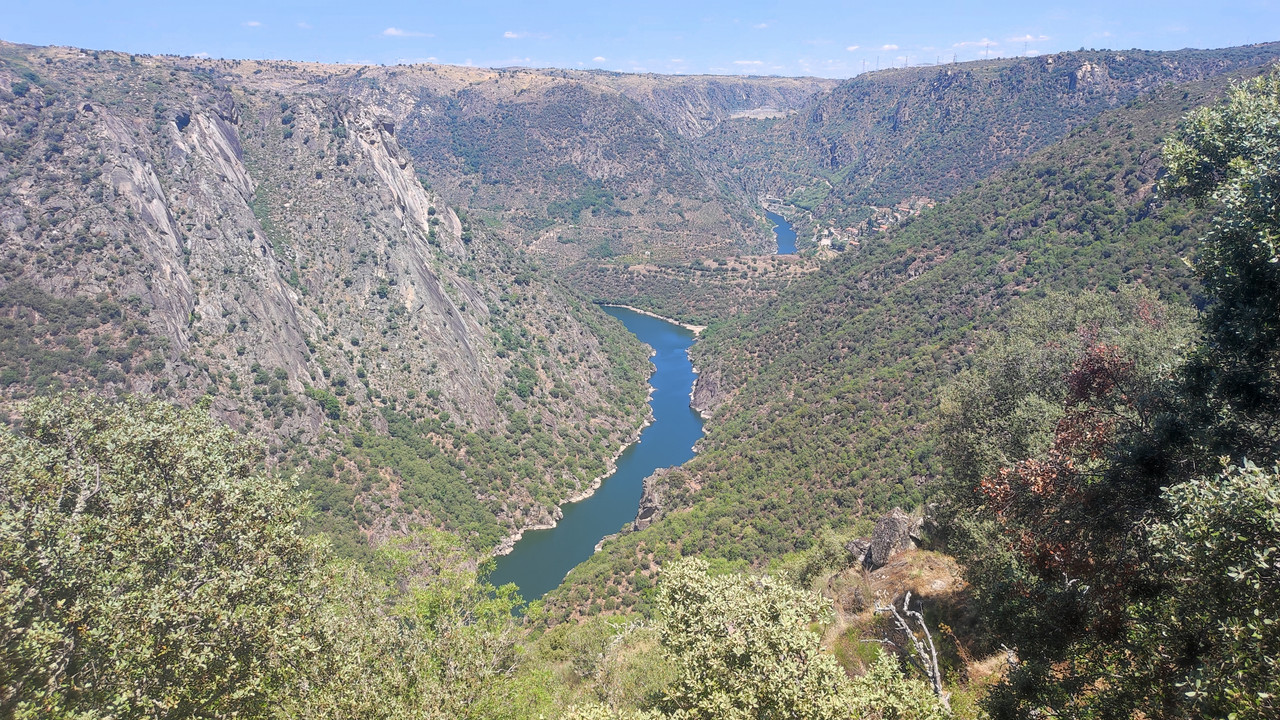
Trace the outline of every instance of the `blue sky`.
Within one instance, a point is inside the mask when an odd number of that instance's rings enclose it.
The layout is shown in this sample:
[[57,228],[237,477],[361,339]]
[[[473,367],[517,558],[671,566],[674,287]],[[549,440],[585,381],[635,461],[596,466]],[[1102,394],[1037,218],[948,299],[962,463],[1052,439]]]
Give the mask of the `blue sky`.
[[848,76],[880,66],[1046,53],[1082,48],[1153,49],[1230,46],[1280,39],[1280,0],[1249,2],[1118,2],[1114,1],[946,3],[936,2],[680,2],[661,0],[622,3],[553,1],[439,2],[271,2],[170,0],[166,2],[68,2],[57,0],[6,0],[0,14],[0,40],[43,45],[52,44],[143,53],[373,63],[433,62],[487,66],[595,68],[633,72]]

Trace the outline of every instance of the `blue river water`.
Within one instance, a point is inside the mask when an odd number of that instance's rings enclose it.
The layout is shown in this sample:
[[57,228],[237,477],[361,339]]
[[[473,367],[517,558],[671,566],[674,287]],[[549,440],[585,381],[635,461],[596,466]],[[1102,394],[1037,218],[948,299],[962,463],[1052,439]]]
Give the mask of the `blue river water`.
[[526,531],[509,555],[499,557],[490,581],[496,586],[515,582],[524,600],[536,600],[559,585],[571,569],[591,556],[597,543],[604,537],[617,532],[635,518],[642,491],[642,481],[656,469],[683,464],[694,456],[692,447],[704,432],[701,417],[688,406],[695,376],[687,352],[696,336],[681,326],[623,308],[605,307],[604,311],[617,318],[643,342],[652,347],[656,354],[651,359],[656,369],[651,378],[653,422],[642,431],[639,442],[628,447],[617,461],[616,469],[589,498],[562,506],[564,516],[553,529]]
[[776,236],[778,245],[777,254],[796,254],[796,234],[790,223],[782,216],[772,212],[766,211],[766,216],[771,222],[775,223],[774,231]]

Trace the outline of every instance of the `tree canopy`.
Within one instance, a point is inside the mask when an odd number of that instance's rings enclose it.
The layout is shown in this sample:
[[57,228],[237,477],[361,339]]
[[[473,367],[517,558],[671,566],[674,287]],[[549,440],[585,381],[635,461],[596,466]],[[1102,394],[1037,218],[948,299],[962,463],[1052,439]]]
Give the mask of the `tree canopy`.
[[203,408],[181,410],[167,404],[128,400],[121,403],[69,396],[32,401],[23,408],[20,432],[0,434],[0,715],[19,718],[170,717],[255,717],[267,715],[270,694],[295,675],[295,669],[320,648],[304,621],[316,598],[317,545],[298,531],[299,505],[289,483],[262,472],[262,455],[228,428],[216,425]]
[[1280,215],[1276,212],[1280,159],[1280,71],[1234,87],[1224,104],[1195,111],[1166,150],[1166,192],[1187,195],[1216,209],[1211,231],[1199,244],[1195,263],[1209,296],[1196,341],[1163,319],[1178,316],[1151,298],[1134,307],[1129,292],[1108,300],[1130,320],[1107,324],[1097,312],[1081,314],[1079,300],[1053,298],[1021,314],[1011,332],[995,339],[953,391],[941,424],[951,480],[948,490],[950,546],[962,560],[993,641],[1015,646],[1021,662],[986,698],[992,716],[1013,718],[1044,712],[1063,717],[1274,717],[1280,676],[1280,562],[1280,476],[1253,463],[1275,463],[1280,445]]

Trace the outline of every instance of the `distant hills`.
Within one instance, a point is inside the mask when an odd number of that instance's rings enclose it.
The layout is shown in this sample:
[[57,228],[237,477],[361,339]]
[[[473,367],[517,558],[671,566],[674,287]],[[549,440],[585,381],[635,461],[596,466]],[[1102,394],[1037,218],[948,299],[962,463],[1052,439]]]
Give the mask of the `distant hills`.
[[755,192],[772,194],[814,211],[821,224],[854,225],[868,219],[870,206],[892,206],[914,196],[940,200],[1062,138],[1097,115],[1169,83],[1191,82],[1280,59],[1280,42],[1217,50],[1147,51],[1078,51],[1042,56],[884,70],[855,77],[812,99],[799,114],[773,121],[736,120],[720,126],[704,140],[708,150]]

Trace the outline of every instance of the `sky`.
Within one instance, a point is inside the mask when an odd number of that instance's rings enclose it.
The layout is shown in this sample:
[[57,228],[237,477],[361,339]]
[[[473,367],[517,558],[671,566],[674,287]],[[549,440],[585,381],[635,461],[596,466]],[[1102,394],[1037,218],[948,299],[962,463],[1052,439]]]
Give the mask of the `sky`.
[[420,0],[319,2],[215,1],[68,2],[61,0],[3,0],[0,4],[0,40],[39,45],[61,45],[136,53],[379,64],[430,62],[462,65],[591,68],[628,72],[732,74],[847,77],[880,67],[1042,54],[1085,48],[1158,50],[1221,47],[1280,40],[1280,0],[1231,1],[1098,2],[1094,0],[963,3],[890,1],[870,2],[708,2],[645,0],[639,2],[498,0],[486,2]]

